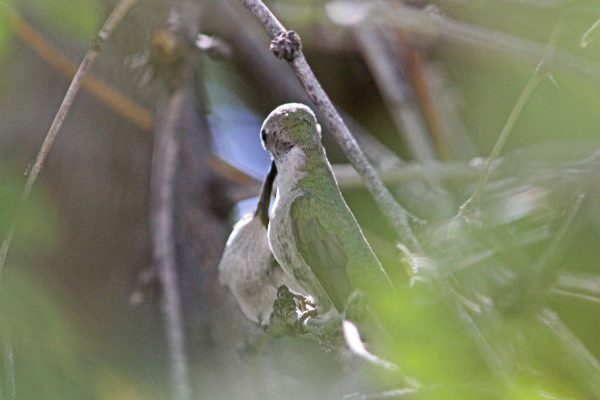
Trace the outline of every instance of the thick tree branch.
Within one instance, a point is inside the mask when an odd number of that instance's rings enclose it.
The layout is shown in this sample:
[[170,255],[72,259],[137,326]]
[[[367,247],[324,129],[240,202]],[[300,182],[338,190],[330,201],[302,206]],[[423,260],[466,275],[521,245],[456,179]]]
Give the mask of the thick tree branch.
[[[325,119],[325,124],[343,150],[354,167],[361,176],[368,190],[373,196],[381,211],[390,221],[402,241],[415,250],[420,250],[420,246],[411,228],[409,221],[410,214],[396,202],[364,155],[362,151],[313,73],[302,52],[299,42],[292,52],[283,51],[283,56],[289,59],[289,63],[310,98]],[[276,40],[286,39],[285,46],[294,45],[294,35],[287,31],[261,0],[243,0],[244,5],[254,14],[272,38]]]

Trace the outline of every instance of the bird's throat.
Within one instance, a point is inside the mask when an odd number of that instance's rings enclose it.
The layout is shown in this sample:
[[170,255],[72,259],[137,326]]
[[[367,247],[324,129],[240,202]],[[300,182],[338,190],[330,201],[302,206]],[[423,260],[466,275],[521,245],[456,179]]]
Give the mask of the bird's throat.
[[297,189],[299,181],[306,175],[304,167],[306,160],[306,154],[299,146],[295,146],[285,155],[278,160],[275,160],[278,173],[277,180],[278,194],[288,193],[296,189]]

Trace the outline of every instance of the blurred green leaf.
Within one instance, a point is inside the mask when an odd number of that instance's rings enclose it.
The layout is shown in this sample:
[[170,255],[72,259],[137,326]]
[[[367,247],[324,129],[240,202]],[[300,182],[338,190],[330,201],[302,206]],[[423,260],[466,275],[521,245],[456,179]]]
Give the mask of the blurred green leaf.
[[8,50],[8,45],[13,29],[12,24],[10,20],[10,13],[13,0],[0,0],[0,61],[4,58]]
[[90,376],[88,367],[83,366],[82,360],[84,353],[76,337],[76,331],[60,310],[60,306],[48,292],[21,271],[12,270],[4,276],[0,307],[4,330],[2,334],[11,333],[2,339],[9,340],[15,356],[15,372],[17,389],[20,398],[69,399],[88,397],[83,395],[91,390],[86,381]]
[[60,32],[70,36],[74,36],[76,39],[89,40],[94,37],[100,26],[102,16],[98,1],[92,0],[80,0],[76,1],[70,0],[36,0],[35,5],[35,10],[55,29]]
[[25,204],[21,198],[21,194],[24,183],[24,179],[0,170],[0,234],[7,232],[10,226],[14,226],[15,234],[13,245],[13,250],[26,249],[34,243],[37,250],[49,247],[56,237],[56,219],[54,214],[48,206],[49,202],[44,198],[43,191],[38,190],[34,192],[31,199]]

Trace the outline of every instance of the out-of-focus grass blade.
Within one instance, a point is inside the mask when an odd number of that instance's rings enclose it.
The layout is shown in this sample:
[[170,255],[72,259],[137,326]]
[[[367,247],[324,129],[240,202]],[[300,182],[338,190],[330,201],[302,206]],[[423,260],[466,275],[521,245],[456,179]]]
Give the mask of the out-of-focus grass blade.
[[597,39],[597,38],[600,34],[600,29],[598,29],[600,26],[600,19],[598,19],[593,25],[583,34],[581,39],[579,45],[582,49],[586,47],[595,40]]

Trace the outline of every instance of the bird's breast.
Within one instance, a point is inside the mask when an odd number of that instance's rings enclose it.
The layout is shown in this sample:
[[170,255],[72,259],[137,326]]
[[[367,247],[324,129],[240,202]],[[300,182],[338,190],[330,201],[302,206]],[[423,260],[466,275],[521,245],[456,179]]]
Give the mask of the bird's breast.
[[268,227],[268,234],[269,244],[275,258],[279,263],[284,271],[289,275],[293,276],[292,270],[292,262],[293,256],[296,252],[293,240],[290,209],[293,201],[300,193],[299,191],[283,193],[278,189],[277,197],[274,204],[273,215]]

